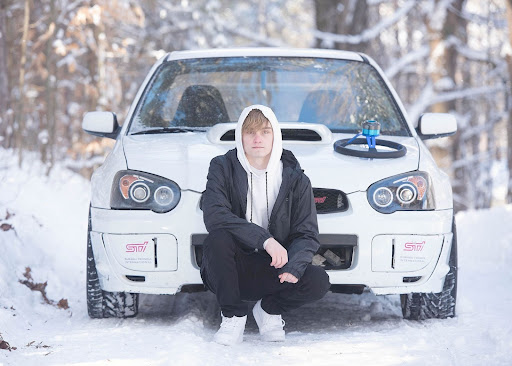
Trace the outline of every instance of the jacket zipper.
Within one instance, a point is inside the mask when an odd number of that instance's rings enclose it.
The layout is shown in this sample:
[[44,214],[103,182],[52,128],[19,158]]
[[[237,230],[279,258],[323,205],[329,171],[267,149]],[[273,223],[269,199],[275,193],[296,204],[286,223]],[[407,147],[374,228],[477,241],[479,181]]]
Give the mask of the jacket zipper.
[[[269,232],[273,221],[274,218],[275,220],[275,215],[277,211],[281,206],[283,203],[289,201],[288,194],[290,190],[290,188],[293,184],[297,178],[296,176],[293,180],[292,177],[293,177],[295,172],[293,170],[291,175],[290,173],[290,179],[284,199],[282,199],[278,202],[277,200],[276,202],[271,213],[269,221]],[[279,195],[278,193],[278,197],[279,199]]]

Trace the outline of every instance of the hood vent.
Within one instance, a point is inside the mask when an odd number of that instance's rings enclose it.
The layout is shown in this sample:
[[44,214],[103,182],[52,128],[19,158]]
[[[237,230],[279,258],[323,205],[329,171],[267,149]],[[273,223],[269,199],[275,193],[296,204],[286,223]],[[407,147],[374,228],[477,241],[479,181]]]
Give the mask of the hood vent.
[[[325,125],[310,123],[280,123],[279,125],[281,129],[283,141],[296,141],[317,143],[324,144],[330,144],[332,140],[332,133]],[[230,144],[235,141],[235,123],[220,123],[210,128],[207,134],[208,140],[212,143],[223,143]]]
[[[304,129],[282,129],[282,141],[322,141],[321,137],[316,131]],[[220,141],[235,141],[235,130],[228,130],[220,139]]]

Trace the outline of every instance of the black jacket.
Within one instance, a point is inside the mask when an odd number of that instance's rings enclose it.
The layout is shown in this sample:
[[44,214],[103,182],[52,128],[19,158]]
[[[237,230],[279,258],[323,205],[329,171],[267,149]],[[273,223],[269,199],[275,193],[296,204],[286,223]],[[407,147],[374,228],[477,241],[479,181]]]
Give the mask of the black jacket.
[[303,172],[298,162],[292,152],[284,149],[281,158],[283,165],[283,175],[280,189],[270,217],[269,231],[245,219],[248,185],[247,174],[237,158],[236,149],[232,149],[225,154],[212,159],[207,178],[207,185],[202,197],[202,207],[205,226],[209,232],[219,229],[224,229],[231,233],[235,239],[249,251],[257,251],[262,255],[268,255],[263,248],[263,244],[268,238],[273,237],[287,249],[289,262],[280,269],[279,273],[290,273],[300,279],[315,253],[319,249],[317,216],[311,184],[309,179]]

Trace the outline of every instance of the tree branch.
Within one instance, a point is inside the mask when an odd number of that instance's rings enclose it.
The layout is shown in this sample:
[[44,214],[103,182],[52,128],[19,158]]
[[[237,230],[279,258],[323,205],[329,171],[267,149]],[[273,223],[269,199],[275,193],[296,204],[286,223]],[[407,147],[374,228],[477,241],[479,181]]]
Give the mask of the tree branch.
[[331,42],[354,44],[358,44],[370,41],[378,37],[382,32],[384,30],[396,23],[400,20],[416,5],[416,1],[412,0],[409,0],[405,5],[401,6],[397,12],[392,16],[388,17],[380,22],[375,26],[357,35],[341,35],[328,32],[324,32],[317,30],[313,32],[314,37],[320,39]]

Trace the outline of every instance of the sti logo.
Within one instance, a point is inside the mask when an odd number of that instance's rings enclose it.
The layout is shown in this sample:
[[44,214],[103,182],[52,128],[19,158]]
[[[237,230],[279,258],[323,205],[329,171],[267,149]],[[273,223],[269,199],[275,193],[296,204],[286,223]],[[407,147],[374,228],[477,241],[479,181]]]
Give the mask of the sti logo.
[[142,244],[126,244],[126,252],[128,253],[141,252],[145,252],[148,241],[146,241]]
[[425,244],[425,241],[424,241],[420,243],[412,243],[414,242],[405,243],[405,246],[404,251],[422,251]]
[[317,203],[322,204],[324,203],[327,197],[328,196],[323,196],[325,197],[316,197],[314,198],[315,202],[315,204]]

